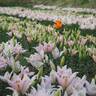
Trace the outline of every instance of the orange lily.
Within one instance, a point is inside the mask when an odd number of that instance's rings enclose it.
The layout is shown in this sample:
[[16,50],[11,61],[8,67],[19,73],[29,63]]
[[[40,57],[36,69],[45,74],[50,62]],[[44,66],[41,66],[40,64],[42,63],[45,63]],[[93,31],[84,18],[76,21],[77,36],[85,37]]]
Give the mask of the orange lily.
[[54,28],[59,29],[61,29],[63,25],[61,20],[57,19],[59,20],[56,20],[54,24]]

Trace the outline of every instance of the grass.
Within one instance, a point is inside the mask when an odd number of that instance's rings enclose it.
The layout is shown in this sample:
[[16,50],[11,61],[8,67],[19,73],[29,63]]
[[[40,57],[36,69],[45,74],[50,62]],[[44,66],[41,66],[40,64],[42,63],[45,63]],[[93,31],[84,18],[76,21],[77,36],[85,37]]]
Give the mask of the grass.
[[96,8],[96,0],[90,0],[92,1],[88,0],[17,0],[19,1],[15,0],[0,0],[0,6],[21,6],[28,7],[32,7],[32,5],[39,4],[50,5],[54,5],[66,7],[85,7],[92,8]]

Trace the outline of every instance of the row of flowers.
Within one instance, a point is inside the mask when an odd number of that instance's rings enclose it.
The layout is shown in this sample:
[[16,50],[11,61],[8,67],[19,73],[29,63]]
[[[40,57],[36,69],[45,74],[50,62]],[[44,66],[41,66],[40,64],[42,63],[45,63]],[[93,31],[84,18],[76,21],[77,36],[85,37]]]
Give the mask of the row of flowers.
[[75,13],[81,12],[90,13],[94,13],[92,14],[96,13],[96,9],[84,8],[69,8],[71,7],[64,8],[56,6],[46,6],[42,4],[40,5],[34,5],[33,8],[43,9],[44,11],[44,9],[51,10],[60,10],[72,12],[77,12]]
[[[70,14],[70,12],[66,13],[67,12],[63,13],[61,13],[63,12],[59,13],[60,9],[59,11],[57,10],[53,10],[53,12],[50,11],[50,10],[43,11],[45,10],[35,10],[27,9],[19,7],[12,8],[6,7],[1,8],[3,7],[0,8],[0,13],[3,14],[11,15],[21,17],[26,17],[33,20],[35,19],[41,21],[46,20],[55,22],[54,21],[59,18],[60,19],[61,19],[63,24],[65,25],[66,24],[70,25],[73,24],[77,24],[79,25],[81,29],[92,29],[92,30],[96,29],[96,17],[92,15],[90,16],[91,15],[87,16],[82,16],[84,15],[79,16],[75,14],[71,15],[73,14]],[[47,11],[47,13],[45,12]]]

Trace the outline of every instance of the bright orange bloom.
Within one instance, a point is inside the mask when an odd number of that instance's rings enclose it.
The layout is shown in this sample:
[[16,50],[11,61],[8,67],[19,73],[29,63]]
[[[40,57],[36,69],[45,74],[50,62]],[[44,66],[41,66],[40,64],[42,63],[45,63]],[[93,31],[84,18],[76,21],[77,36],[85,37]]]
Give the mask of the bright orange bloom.
[[59,29],[61,29],[63,25],[61,21],[62,20],[56,20],[54,24],[54,28]]

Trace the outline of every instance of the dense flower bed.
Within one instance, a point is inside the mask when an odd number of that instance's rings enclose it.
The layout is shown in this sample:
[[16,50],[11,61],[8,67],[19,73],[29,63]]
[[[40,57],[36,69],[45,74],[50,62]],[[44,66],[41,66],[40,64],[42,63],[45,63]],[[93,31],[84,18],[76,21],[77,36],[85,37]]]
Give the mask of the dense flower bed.
[[[96,34],[94,34],[96,30],[96,29],[92,30],[81,30],[80,26],[72,25],[68,26],[63,24],[63,20],[55,18],[54,22],[50,21],[44,21],[42,20],[45,15],[43,17],[41,16],[38,20],[37,12],[34,16],[35,20],[27,18],[21,18],[27,16],[29,16],[32,14],[30,10],[27,9],[17,8],[0,8],[0,13],[2,10],[2,13],[6,13],[8,15],[4,15],[4,14],[0,16],[0,96],[95,96],[96,94],[96,83],[95,85],[96,77],[96,38]],[[94,22],[94,26],[96,26],[95,21],[96,17],[92,17],[92,21]],[[93,23],[91,21],[90,29]],[[14,15],[14,17],[12,16],[8,16],[10,15]],[[30,11],[30,15],[28,14],[29,12]],[[78,18],[81,20],[83,19]],[[28,10],[28,12],[25,11]],[[15,16],[18,15],[18,17]],[[82,18],[85,20],[83,17]]]
[[[6,7],[1,8],[3,7],[0,8],[0,13],[5,14],[16,16],[21,17],[26,17],[30,19],[34,20],[34,19],[42,21],[43,20],[53,21],[54,22],[57,18],[58,20],[58,18],[62,20],[62,22],[65,26],[65,24],[71,25],[72,24],[77,24],[79,25],[81,29],[89,29],[93,30],[96,29],[96,14],[95,16],[93,15],[90,16],[89,14],[89,16],[85,15],[85,16],[83,15],[78,14],[80,15],[74,14],[73,14],[74,12],[72,11],[71,13],[69,10],[67,14],[66,11],[64,12],[61,11],[61,9],[51,11],[49,10],[48,9],[46,13],[46,10],[34,10],[28,9],[17,7],[14,8]],[[86,13],[87,8],[85,11]]]

